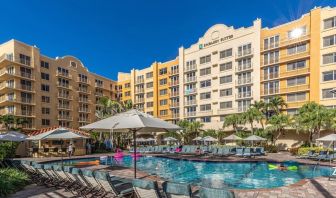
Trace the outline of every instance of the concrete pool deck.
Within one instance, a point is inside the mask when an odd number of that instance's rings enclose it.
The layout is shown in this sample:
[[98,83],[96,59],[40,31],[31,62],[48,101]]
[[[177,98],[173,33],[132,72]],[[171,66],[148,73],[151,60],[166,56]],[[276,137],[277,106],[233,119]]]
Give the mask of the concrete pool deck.
[[[328,178],[322,177],[311,179],[305,179],[295,184],[288,186],[270,189],[264,189],[242,190],[234,189],[235,196],[241,198],[253,198],[257,197],[264,198],[292,198],[296,197],[303,198],[329,198],[336,197],[336,179],[328,180]],[[278,162],[291,160],[308,164],[316,164],[317,162],[312,160],[298,159],[286,152],[282,152],[280,153],[270,153],[265,156],[247,159],[234,157],[218,157],[214,158],[212,157],[208,158],[204,157],[186,155],[178,156],[179,160],[181,158],[189,160],[206,161],[206,160],[211,161],[236,162],[241,161],[271,161]],[[102,165],[87,167],[86,168],[97,170],[103,169],[108,170],[111,174],[122,177],[131,179],[133,176],[133,169],[129,168],[113,168]],[[148,175],[147,173],[141,171],[137,171],[137,176],[141,178],[159,181],[161,183],[161,179],[155,176]],[[60,160],[60,157],[52,157],[48,158],[24,158],[27,159],[39,162],[46,162]],[[68,193],[58,189],[54,189],[55,193],[49,189],[48,193],[54,193],[56,197],[73,197]],[[77,156],[71,158],[73,159],[88,158],[104,156],[112,154],[96,154],[98,155]],[[43,190],[46,191],[45,187],[40,187],[42,192],[41,196],[35,195],[31,197],[55,197],[49,195],[45,196]],[[22,197],[29,197],[29,191],[23,190],[18,193],[27,195]],[[329,162],[319,162],[320,165],[329,165]],[[176,158],[176,156],[170,155],[167,157]],[[334,161],[331,166],[336,166]],[[12,195],[12,197],[21,197]],[[164,156],[162,155],[154,155],[157,156]],[[66,156],[65,160],[68,159]]]

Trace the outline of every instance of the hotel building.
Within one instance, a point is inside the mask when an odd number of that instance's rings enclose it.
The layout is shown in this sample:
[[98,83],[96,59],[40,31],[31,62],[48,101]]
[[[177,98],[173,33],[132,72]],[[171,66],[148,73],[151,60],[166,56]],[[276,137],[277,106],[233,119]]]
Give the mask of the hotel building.
[[165,62],[155,62],[143,69],[133,69],[127,73],[118,73],[118,81],[110,80],[89,72],[78,59],[70,56],[53,59],[40,54],[39,49],[14,40],[5,43],[0,46],[1,59],[0,64],[0,114],[11,114],[29,119],[29,123],[25,128],[38,128],[57,125],[72,127],[76,128],[95,120],[95,110],[100,107],[97,103],[100,97],[104,95],[121,101],[132,100],[135,107],[149,114],[174,123],[183,119],[199,121],[203,123],[205,129],[222,129],[223,118],[229,114],[244,112],[254,101],[267,100],[277,95],[283,97],[288,104],[286,113],[295,114],[298,108],[308,101],[313,101],[334,108],[336,104],[336,94],[330,92],[336,85],[336,8],[325,7],[313,9],[296,20],[270,28],[263,28],[261,19],[254,20],[250,27],[233,28],[219,23],[211,27],[193,44],[187,48],[179,47],[176,59]]
[[65,56],[61,58],[51,58],[41,54],[39,49],[35,46],[31,46],[15,40],[10,40],[0,46],[0,115],[8,114],[24,118],[28,121],[23,127],[25,129],[37,129],[52,126],[62,126],[76,128],[89,123],[95,120],[95,110],[100,108],[98,102],[100,97],[105,95],[113,99],[117,98],[117,82],[108,79],[90,72],[84,66],[81,61],[72,56]]

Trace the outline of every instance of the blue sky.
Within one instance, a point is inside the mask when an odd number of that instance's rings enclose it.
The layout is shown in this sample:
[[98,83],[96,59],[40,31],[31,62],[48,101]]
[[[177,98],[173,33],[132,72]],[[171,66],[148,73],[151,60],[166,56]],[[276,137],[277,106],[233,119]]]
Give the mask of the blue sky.
[[250,26],[255,18],[261,18],[263,26],[269,27],[296,19],[315,6],[336,6],[336,0],[237,0],[233,1],[205,0],[171,0],[167,1],[153,0],[66,0],[43,0],[19,1],[13,0],[1,2],[1,26],[0,43],[13,38],[39,47],[42,53],[51,57],[70,55],[78,57],[90,71],[116,80],[118,71],[127,72],[133,68],[145,68],[155,61],[163,62],[176,57],[180,46],[188,47],[204,34],[206,30],[214,24],[221,23],[235,27]]

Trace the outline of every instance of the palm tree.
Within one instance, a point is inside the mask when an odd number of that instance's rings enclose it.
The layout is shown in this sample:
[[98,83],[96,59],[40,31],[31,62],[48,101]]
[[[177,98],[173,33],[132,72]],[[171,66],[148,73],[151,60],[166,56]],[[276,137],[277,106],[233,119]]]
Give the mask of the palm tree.
[[257,109],[264,114],[266,114],[267,110],[267,104],[262,100],[260,101],[254,101],[253,105],[252,103],[251,106],[252,107],[253,107]]
[[264,128],[263,121],[262,121],[264,117],[264,116],[261,111],[260,112],[257,108],[253,107],[250,107],[247,111],[242,114],[243,120],[244,120],[249,123],[250,123],[251,127],[251,132],[253,136],[254,132],[253,122],[256,121],[259,123],[261,123],[262,127],[263,128]]
[[100,98],[99,103],[101,105],[101,109],[96,111],[96,116],[99,120],[102,119],[109,117],[118,113],[124,112],[133,108],[133,105],[131,100],[123,101],[124,102],[119,102],[115,100],[112,100],[106,96],[104,96]]
[[[282,135],[284,135],[284,129],[290,125],[291,123],[289,115],[279,114],[278,115],[274,115],[269,119],[267,123],[269,125],[266,127],[266,131],[271,135],[271,140],[274,145],[277,139]],[[275,134],[277,135],[274,135]]]
[[333,112],[322,105],[320,105],[314,102],[309,102],[305,104],[299,109],[299,112],[294,118],[296,122],[295,126],[298,132],[299,131],[308,132],[309,134],[309,142],[312,143],[314,134],[315,136],[316,134],[318,139],[321,131],[324,127],[326,129],[330,127],[332,122],[334,121],[334,117],[332,117],[331,113],[334,113]]
[[181,120],[176,124],[179,126],[184,129],[183,130],[181,134],[181,135],[183,138],[184,142],[188,143],[189,141],[199,135],[203,126],[203,124],[197,121],[195,122],[191,122],[187,120]]
[[238,125],[242,123],[242,118],[241,114],[230,114],[232,115],[228,115],[224,117],[223,128],[229,127],[232,126],[232,128],[236,131],[234,132],[238,133]]
[[267,109],[268,109],[276,113],[276,114],[280,114],[281,112],[284,108],[285,107],[287,107],[287,104],[284,99],[280,96],[276,96],[271,99],[270,100],[267,105]]
[[205,125],[198,121],[194,121],[196,122],[191,122],[189,126],[189,129],[193,136],[193,138],[194,138],[200,135],[200,132],[202,128],[202,127]]

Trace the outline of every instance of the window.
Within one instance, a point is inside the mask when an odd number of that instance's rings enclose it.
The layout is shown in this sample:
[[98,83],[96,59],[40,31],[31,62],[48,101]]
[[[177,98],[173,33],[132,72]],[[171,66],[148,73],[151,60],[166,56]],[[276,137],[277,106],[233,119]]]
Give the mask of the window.
[[131,84],[129,83],[127,83],[123,86],[125,86],[125,88],[130,88]]
[[207,56],[200,57],[200,64],[203,64],[211,62],[211,55],[205,55]]
[[167,74],[167,68],[163,68],[159,70],[159,75],[162,75]]
[[204,80],[206,81],[201,81],[200,84],[200,88],[209,87],[211,86],[211,80]]
[[287,111],[287,115],[292,116],[299,114],[298,113],[298,109],[288,109]]
[[162,99],[164,100],[160,100],[160,105],[167,105],[168,104],[168,100],[166,99]]
[[263,57],[264,61],[263,65],[264,64],[265,65],[271,64],[278,63],[279,59],[279,51],[273,51],[271,52],[265,53]]
[[270,82],[264,83],[264,95],[279,93],[279,81],[272,81]]
[[42,96],[41,98],[42,102],[46,103],[50,103],[50,97],[48,96]]
[[303,61],[299,61],[290,63],[287,64],[287,71],[298,70],[298,69],[302,69],[306,67],[306,60],[301,60]]
[[30,63],[31,59],[30,56],[27,56],[23,54],[21,54],[19,55],[20,61],[20,63],[30,66],[31,62]]
[[202,100],[206,99],[210,99],[211,97],[211,92],[204,92],[206,93],[201,93],[200,96],[201,101]]
[[264,39],[264,50],[275,48],[279,46],[279,35],[275,35],[277,36],[274,36]]
[[298,38],[302,36],[306,35],[306,26],[302,26],[304,27],[299,27],[291,30],[287,32],[288,38],[289,39],[293,39]]
[[322,22],[324,22],[324,29],[334,28],[336,25],[336,17],[333,17],[326,19]]
[[168,110],[160,110],[160,115],[163,116],[168,115]]
[[264,70],[264,80],[275,79],[273,78],[278,78],[279,74],[279,66],[277,65],[275,66],[266,67]]
[[220,59],[227,58],[227,57],[231,57],[232,55],[232,48],[228,49],[225,50],[221,51],[220,52]]
[[306,44],[294,44],[296,45],[287,48],[287,54],[290,55],[298,53],[305,52],[306,50]]
[[287,94],[287,101],[290,102],[302,101],[306,100],[306,93],[304,92],[301,93]]
[[226,76],[220,77],[220,84],[229,83],[233,82],[232,81],[232,75],[230,75]]
[[49,92],[50,88],[49,89],[49,85],[43,84],[41,84],[41,90],[44,91]]
[[146,95],[147,98],[152,98],[153,96],[153,92],[148,92]]
[[336,53],[331,53],[323,55],[323,64],[327,64],[334,63],[336,62]]
[[50,114],[50,108],[42,107],[42,114]]
[[220,64],[220,69],[221,73],[223,71],[231,70],[232,68],[232,62],[228,62],[226,63]]
[[238,62],[238,71],[249,69],[253,66],[252,65],[251,58],[247,58],[243,59],[240,59]]
[[50,124],[50,120],[48,119],[42,119],[42,125],[45,126],[49,126]]
[[201,69],[200,72],[200,76],[210,75],[211,73],[211,67],[209,67],[207,68]]
[[224,89],[220,90],[220,97],[231,96],[232,94],[232,88],[227,88],[229,89]]
[[212,122],[211,121],[211,117],[209,116],[205,116],[207,117],[202,117],[200,118],[201,122],[206,123]]
[[186,64],[187,67],[196,66],[196,60],[189,60],[191,61],[187,61]]
[[153,107],[153,102],[147,102],[146,106],[149,107]]
[[334,88],[331,88],[327,89],[323,89],[322,92],[322,98],[325,99],[331,99],[336,98],[336,94],[330,91],[334,90],[332,89]]
[[153,72],[150,72],[146,73],[146,78],[152,78],[153,76]]
[[40,65],[42,68],[49,69],[49,63],[44,61],[42,61],[41,60]]
[[211,109],[211,104],[203,104],[205,105],[200,105],[200,111],[210,111]]
[[246,44],[238,47],[238,56],[243,56],[248,55],[252,53],[252,47],[251,43],[247,44]]
[[336,70],[331,71],[323,72],[323,81],[331,81],[336,80]]
[[42,72],[41,75],[41,79],[48,80],[49,80],[49,74],[45,73]]
[[153,86],[153,82],[150,82],[146,83],[146,88],[152,88]]
[[292,78],[287,79],[287,85],[288,87],[293,86],[302,85],[306,84],[306,77],[304,76],[300,77]]
[[250,106],[251,104],[251,100],[241,100],[243,101],[238,101],[238,112],[243,112],[247,110]]
[[160,85],[164,85],[167,84],[167,78],[162,79],[160,81]]
[[168,91],[167,93],[167,89],[163,89],[161,90],[160,91],[160,95],[162,96],[163,95],[167,95]]
[[76,68],[77,68],[77,63],[73,61],[70,61],[70,66]]
[[126,91],[128,92],[125,92],[125,96],[131,96],[131,92],[130,91]]
[[220,109],[228,109],[232,108],[233,104],[232,101],[228,101],[224,102],[221,102],[220,105]]
[[323,47],[326,47],[335,45],[335,39],[336,35],[330,35],[332,36],[323,37]]

